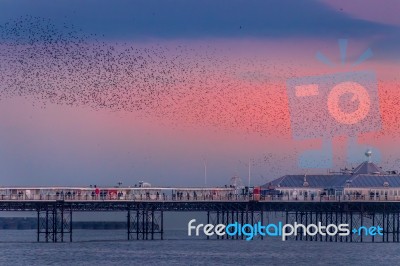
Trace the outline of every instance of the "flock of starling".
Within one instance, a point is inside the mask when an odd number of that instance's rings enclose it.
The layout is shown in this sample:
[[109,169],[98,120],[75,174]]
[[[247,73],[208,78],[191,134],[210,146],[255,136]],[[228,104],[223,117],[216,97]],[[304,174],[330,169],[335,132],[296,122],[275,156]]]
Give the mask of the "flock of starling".
[[238,128],[253,133],[268,134],[271,129],[276,131],[281,120],[287,120],[288,115],[283,104],[275,104],[284,101],[285,93],[276,93],[278,89],[266,89],[263,76],[252,76],[243,69],[252,67],[252,61],[234,62],[227,56],[221,55],[220,51],[210,47],[195,49],[183,45],[167,46],[152,44],[142,46],[131,43],[114,43],[98,40],[97,36],[87,34],[71,25],[58,26],[48,19],[29,16],[25,16],[0,26],[0,90],[0,99],[17,96],[28,98],[36,104],[45,105],[49,103],[74,106],[83,106],[95,109],[104,109],[115,111],[135,112],[144,117],[150,117],[174,123],[216,127],[230,130]]
[[[213,127],[225,130],[239,130],[264,136],[286,136],[290,138],[290,122],[284,78],[295,76],[296,67],[290,68],[267,62],[255,63],[250,59],[233,59],[215,48],[205,47],[198,49],[183,45],[140,44],[108,41],[86,33],[70,24],[57,25],[48,19],[31,16],[24,16],[0,25],[0,100],[17,96],[26,98],[39,105],[53,104],[88,107],[95,110],[102,109],[113,111],[134,112],[143,117],[159,119],[171,123]],[[270,77],[262,73],[282,74],[282,82],[272,82]],[[265,164],[271,162],[271,153],[264,157]],[[394,122],[399,126],[398,115],[393,115]],[[392,96],[389,100],[399,102],[399,93],[395,101]]]

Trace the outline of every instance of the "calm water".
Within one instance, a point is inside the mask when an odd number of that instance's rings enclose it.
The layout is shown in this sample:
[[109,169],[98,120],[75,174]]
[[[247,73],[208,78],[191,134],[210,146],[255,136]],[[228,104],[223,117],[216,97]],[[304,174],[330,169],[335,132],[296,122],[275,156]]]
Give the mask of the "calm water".
[[238,240],[206,240],[202,238],[188,238],[185,231],[167,231],[165,236],[170,240],[138,241],[125,241],[125,231],[74,230],[74,243],[35,243],[35,230],[22,231],[2,230],[0,234],[0,265],[78,265],[130,265],[138,263],[145,265],[201,265],[206,264],[255,265],[335,265],[400,265],[400,245],[387,243],[337,243],[289,241],[283,242],[275,238],[269,238],[265,240],[246,241]]

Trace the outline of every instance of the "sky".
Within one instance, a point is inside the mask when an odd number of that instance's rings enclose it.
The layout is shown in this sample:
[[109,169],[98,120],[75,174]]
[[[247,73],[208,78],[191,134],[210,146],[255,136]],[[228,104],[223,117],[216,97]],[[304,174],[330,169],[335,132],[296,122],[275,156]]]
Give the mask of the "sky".
[[[399,105],[400,21],[396,12],[400,7],[399,1],[290,1],[286,0],[254,1],[150,1],[0,1],[0,184],[6,186],[98,185],[113,186],[120,182],[127,186],[145,181],[157,186],[221,186],[230,183],[230,178],[236,175],[242,178],[244,185],[249,183],[249,161],[251,185],[261,185],[284,174],[325,173],[329,169],[354,166],[365,159],[363,154],[367,148],[374,149],[374,158],[384,169],[400,169],[400,152],[394,144],[399,142]],[[329,110],[329,94],[341,80],[338,73],[346,73],[348,79],[364,85],[370,98],[369,110],[359,123],[344,124],[335,120]],[[300,103],[289,80],[308,81],[322,85],[320,98],[311,97]],[[363,100],[348,92],[339,101],[338,108],[352,114],[360,106]],[[347,39],[345,53],[340,53],[339,40]],[[322,153],[313,155],[308,152],[322,147]],[[367,50],[366,57],[359,64],[353,65]],[[359,72],[373,73],[359,80]],[[328,61],[317,58],[316,53],[324,54]],[[349,139],[354,139],[357,147],[350,145]]]

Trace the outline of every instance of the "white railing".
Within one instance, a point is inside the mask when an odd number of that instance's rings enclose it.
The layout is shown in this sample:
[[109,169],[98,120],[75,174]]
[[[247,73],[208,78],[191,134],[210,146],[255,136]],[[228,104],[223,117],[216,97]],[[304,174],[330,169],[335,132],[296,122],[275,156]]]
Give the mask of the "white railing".
[[201,196],[185,195],[167,195],[163,194],[159,195],[110,195],[68,195],[35,195],[15,194],[10,195],[0,195],[0,200],[7,201],[51,201],[63,200],[66,201],[175,201],[179,202],[206,201],[248,201],[254,198],[244,195],[205,195]]
[[354,195],[343,195],[337,196],[333,195],[315,196],[307,196],[309,197],[300,196],[296,197],[284,195],[268,195],[264,196],[260,195],[204,195],[199,196],[178,194],[169,195],[163,194],[153,195],[141,194],[117,195],[113,194],[99,195],[86,194],[84,195],[70,194],[66,194],[50,195],[52,194],[44,195],[43,194],[37,195],[16,194],[6,195],[0,195],[0,201],[55,201],[59,200],[70,201],[144,201],[155,202],[159,201],[190,202],[228,201],[233,202],[258,201],[263,202],[383,202],[388,201],[393,202],[400,201],[400,196],[376,196]]
[[400,196],[389,196],[383,195],[377,196],[355,195],[342,195],[338,196],[332,195],[316,196],[312,197],[308,196],[308,197],[301,196],[295,197],[291,196],[277,195],[272,196],[268,196],[260,197],[260,201],[274,201],[297,202],[361,202],[359,201],[366,202],[371,202],[400,201]]

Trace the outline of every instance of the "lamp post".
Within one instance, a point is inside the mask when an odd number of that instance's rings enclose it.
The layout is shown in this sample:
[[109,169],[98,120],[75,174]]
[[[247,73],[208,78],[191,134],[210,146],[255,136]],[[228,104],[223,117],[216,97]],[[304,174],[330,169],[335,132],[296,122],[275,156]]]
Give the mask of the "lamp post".
[[248,186],[250,189],[251,181],[251,158],[249,158],[248,165]]
[[207,185],[207,163],[206,159],[203,159],[204,169],[204,183],[206,187]]

